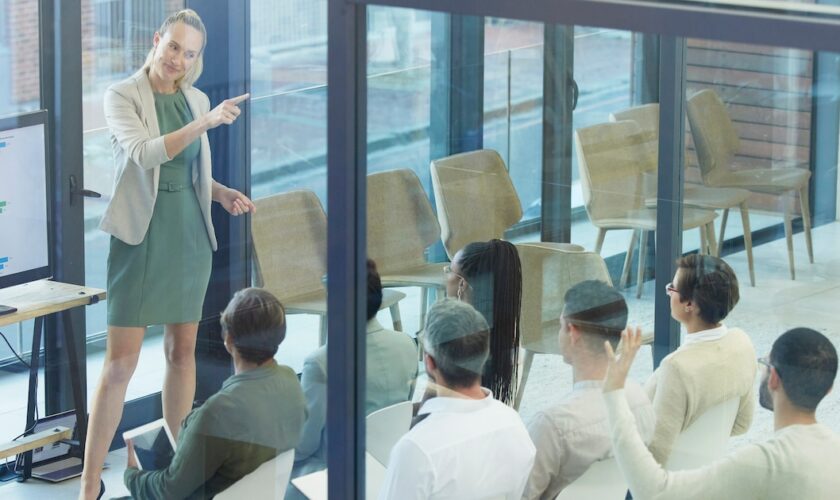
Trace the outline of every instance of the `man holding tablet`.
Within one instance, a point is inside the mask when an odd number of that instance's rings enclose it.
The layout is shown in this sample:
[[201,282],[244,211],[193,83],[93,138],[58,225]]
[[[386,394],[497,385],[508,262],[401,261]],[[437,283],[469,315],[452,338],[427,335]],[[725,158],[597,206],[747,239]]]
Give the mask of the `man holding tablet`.
[[299,442],[305,418],[305,401],[299,381],[291,368],[277,364],[273,357],[285,336],[285,315],[283,307],[273,295],[263,289],[249,288],[237,292],[222,314],[221,320],[224,343],[233,358],[236,373],[225,381],[220,391],[187,416],[178,435],[177,447],[171,462],[167,467],[157,470],[140,470],[131,438],[127,442],[130,460],[123,479],[134,499],[186,498],[191,499],[211,498],[257,468],[263,463],[294,447]]

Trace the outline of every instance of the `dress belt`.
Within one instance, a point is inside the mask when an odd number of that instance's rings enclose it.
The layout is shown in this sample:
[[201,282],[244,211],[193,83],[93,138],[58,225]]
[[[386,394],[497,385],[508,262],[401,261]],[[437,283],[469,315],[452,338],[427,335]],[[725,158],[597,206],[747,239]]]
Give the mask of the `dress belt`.
[[173,192],[179,192],[187,189],[187,186],[180,184],[168,182],[166,183],[159,183],[158,191]]

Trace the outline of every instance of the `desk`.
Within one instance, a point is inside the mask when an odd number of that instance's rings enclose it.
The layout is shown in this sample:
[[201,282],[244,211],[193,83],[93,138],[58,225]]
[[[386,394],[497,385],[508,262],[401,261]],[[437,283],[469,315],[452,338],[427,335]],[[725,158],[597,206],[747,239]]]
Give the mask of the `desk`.
[[[38,399],[36,395],[41,337],[44,332],[43,321],[46,315],[60,313],[64,328],[66,347],[71,377],[71,384],[76,411],[78,450],[83,459],[87,425],[87,414],[84,393],[81,384],[81,367],[76,349],[75,336],[68,311],[76,307],[94,304],[105,298],[105,290],[45,280],[33,282],[0,290],[0,304],[17,308],[16,312],[0,316],[0,327],[35,318],[35,323],[32,344],[26,420],[26,431],[35,425],[35,405]],[[31,451],[24,454],[24,467],[22,481],[31,477]]]
[[[311,500],[327,500],[328,480],[327,470],[322,470],[293,479],[292,484],[305,496]],[[365,476],[366,500],[376,500],[379,496],[380,490],[385,479],[386,469],[383,465],[370,454],[366,452]]]

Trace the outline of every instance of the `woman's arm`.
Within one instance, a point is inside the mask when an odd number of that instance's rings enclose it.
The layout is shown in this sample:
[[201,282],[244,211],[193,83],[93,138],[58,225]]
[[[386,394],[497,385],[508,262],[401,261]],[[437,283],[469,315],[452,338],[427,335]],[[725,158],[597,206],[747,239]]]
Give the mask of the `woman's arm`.
[[163,136],[167,154],[171,158],[176,156],[207,131],[223,124],[229,125],[233,123],[241,113],[238,104],[248,98],[250,94],[245,94],[230,99],[226,99],[215,108],[179,129]]

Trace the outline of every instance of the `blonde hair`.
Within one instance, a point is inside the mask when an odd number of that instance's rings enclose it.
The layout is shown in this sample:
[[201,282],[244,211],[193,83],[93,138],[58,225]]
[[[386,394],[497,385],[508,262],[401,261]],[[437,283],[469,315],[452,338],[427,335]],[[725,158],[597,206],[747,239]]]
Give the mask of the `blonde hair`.
[[[174,84],[179,87],[183,85],[192,86],[198,79],[202,73],[203,65],[203,52],[207,42],[207,36],[205,26],[199,15],[193,9],[184,9],[169,15],[157,31],[162,36],[167,32],[171,26],[177,23],[183,23],[199,31],[203,37],[203,43],[195,62],[189,70],[180,78]],[[154,58],[155,46],[149,52],[142,68],[148,71],[148,68],[152,65]]]

